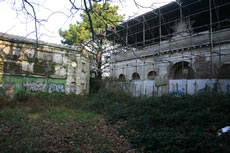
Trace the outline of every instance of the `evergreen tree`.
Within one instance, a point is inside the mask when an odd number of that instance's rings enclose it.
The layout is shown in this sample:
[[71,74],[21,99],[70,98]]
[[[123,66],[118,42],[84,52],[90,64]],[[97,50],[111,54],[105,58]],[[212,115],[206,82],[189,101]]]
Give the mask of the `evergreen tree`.
[[102,4],[95,2],[94,3],[90,5],[89,9],[86,8],[83,13],[80,14],[82,21],[77,23],[73,25],[73,24],[70,25],[68,30],[63,30],[65,31],[60,30],[59,33],[61,37],[63,37],[62,43],[65,44],[70,45],[79,46],[82,48],[87,48],[87,49],[91,48],[94,53],[95,57],[97,79],[101,79],[102,75],[103,60],[102,59],[104,52],[105,54],[105,49],[103,48],[108,42],[105,37],[106,32],[110,26],[111,27],[118,25],[123,19],[125,17],[122,15],[118,15],[118,6],[111,6],[107,1],[103,4]]

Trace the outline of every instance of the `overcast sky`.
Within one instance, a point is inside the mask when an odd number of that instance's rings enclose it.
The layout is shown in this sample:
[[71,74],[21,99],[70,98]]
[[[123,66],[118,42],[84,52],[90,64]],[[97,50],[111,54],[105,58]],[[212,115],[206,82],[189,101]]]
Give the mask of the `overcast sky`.
[[[38,19],[46,19],[49,17],[48,21],[41,22],[38,29],[39,35],[39,40],[45,41],[47,42],[60,44],[61,39],[58,33],[59,28],[68,29],[69,24],[73,24],[80,20],[79,13],[73,16],[70,11],[71,6],[68,0],[30,0],[30,2],[33,1],[34,3],[38,3],[42,4],[38,7],[35,5],[37,13]],[[0,20],[1,18],[0,27],[0,32],[12,34],[35,39],[34,30],[34,22],[29,18],[25,16],[19,11],[18,12],[14,9],[19,8],[20,2],[16,6],[12,4],[14,0],[0,0]],[[110,0],[111,5],[119,5],[119,14],[125,14],[126,19],[142,14],[155,8],[159,7],[175,0],[137,0],[135,1],[142,6],[137,7],[134,2],[134,0]],[[79,6],[83,5],[80,2]],[[30,9],[28,6],[28,10]],[[18,1],[20,0],[15,0]]]

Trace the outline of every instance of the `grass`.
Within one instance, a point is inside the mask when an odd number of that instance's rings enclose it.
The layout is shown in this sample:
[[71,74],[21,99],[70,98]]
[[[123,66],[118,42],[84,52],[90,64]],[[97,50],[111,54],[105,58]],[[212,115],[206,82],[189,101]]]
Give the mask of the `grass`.
[[14,101],[8,102],[1,106],[0,111],[0,152],[4,153],[21,152],[35,153],[36,152],[74,152],[78,153],[91,152],[111,152],[116,146],[113,141],[114,138],[119,137],[118,133],[111,132],[112,128],[108,127],[103,119],[100,115],[94,113],[86,112],[80,108],[86,101],[87,97],[82,96],[58,94],[50,94],[42,93],[36,94],[20,93],[15,99]]
[[97,93],[91,94],[87,96],[82,96],[58,94],[45,94],[47,93],[32,94],[20,93],[13,102],[5,102],[0,109],[0,152],[74,152],[79,153],[83,152],[92,153],[120,152],[159,153],[229,153],[230,139],[230,132],[217,137],[218,130],[226,126],[230,126],[230,95],[218,93],[201,93],[193,96],[187,95],[170,95],[158,97],[134,97],[114,87],[111,89],[101,90]]

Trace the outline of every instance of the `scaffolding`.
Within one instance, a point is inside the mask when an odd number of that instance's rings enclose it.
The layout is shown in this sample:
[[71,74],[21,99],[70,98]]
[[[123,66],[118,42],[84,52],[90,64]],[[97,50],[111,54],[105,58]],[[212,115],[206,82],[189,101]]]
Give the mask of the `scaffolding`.
[[[153,65],[164,63],[174,63],[180,58],[182,62],[182,76],[183,74],[184,61],[190,61],[192,64],[195,57],[203,56],[210,59],[209,69],[210,73],[210,78],[215,78],[215,71],[214,58],[219,57],[219,63],[222,63],[222,56],[227,56],[230,54],[220,45],[222,44],[230,42],[230,35],[229,31],[230,25],[230,1],[226,0],[179,0],[168,4],[127,21],[117,26],[112,30],[107,32],[107,39],[113,41],[116,46],[112,49],[116,51],[116,55],[118,58],[112,61],[112,65],[111,72],[113,77],[115,71],[121,68],[123,72],[127,69],[134,67],[137,69],[142,67],[144,68],[149,65]],[[133,64],[123,64],[132,59],[137,62]],[[192,50],[202,48],[202,52],[196,53]],[[121,66],[115,66],[115,62],[122,62]],[[131,52],[133,56],[129,58],[125,56]],[[146,57],[152,57],[152,61],[146,61]],[[166,57],[166,56],[174,53],[178,53],[170,57]],[[190,51],[190,56],[183,53]],[[138,60],[142,61],[142,64],[138,64]],[[153,50],[149,51],[147,55],[146,50]]]

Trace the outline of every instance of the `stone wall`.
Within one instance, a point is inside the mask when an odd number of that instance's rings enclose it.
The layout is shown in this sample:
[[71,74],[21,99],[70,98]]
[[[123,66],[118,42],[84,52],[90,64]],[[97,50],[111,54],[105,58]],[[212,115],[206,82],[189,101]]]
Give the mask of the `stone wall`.
[[37,45],[34,40],[22,38],[17,36],[2,34],[0,32],[0,87],[5,89],[10,94],[14,94],[19,91],[22,90],[33,92],[60,92],[80,94],[87,93],[89,92],[89,83],[90,67],[89,54],[85,51],[81,51],[78,49],[69,48],[64,46],[40,42]]
[[[211,51],[210,33],[207,31],[199,33],[193,35],[183,36],[183,38],[173,37],[169,40],[162,41],[158,44],[150,46],[140,49],[131,49],[125,53],[115,54],[112,56],[111,67],[111,77],[129,80],[155,80],[155,86],[161,86],[162,93],[168,93],[169,83],[169,79],[208,79],[212,78],[223,79],[230,79],[230,34],[230,29],[224,29],[217,31],[213,32],[213,48]],[[139,74],[139,78],[135,77]]]

